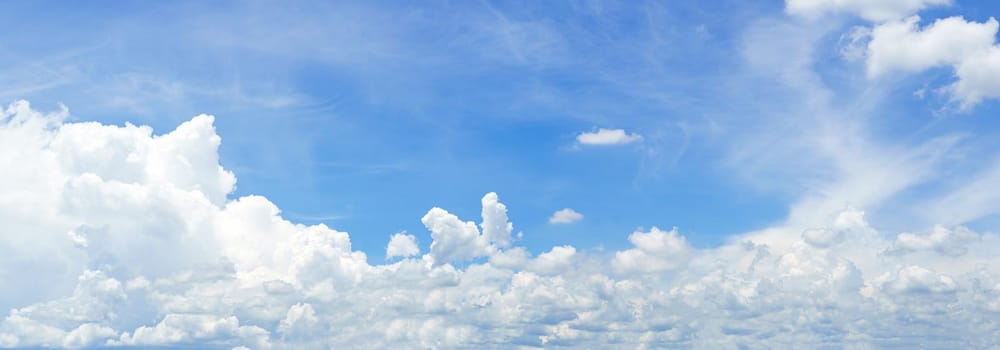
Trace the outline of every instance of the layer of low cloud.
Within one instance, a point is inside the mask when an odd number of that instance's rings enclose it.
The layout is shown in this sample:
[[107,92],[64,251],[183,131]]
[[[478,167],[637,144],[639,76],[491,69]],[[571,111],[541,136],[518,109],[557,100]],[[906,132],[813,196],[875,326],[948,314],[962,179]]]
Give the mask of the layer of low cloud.
[[565,244],[534,256],[510,238],[513,226],[497,193],[483,196],[481,222],[466,221],[442,208],[433,208],[421,219],[433,239],[423,256],[414,236],[401,233],[388,238],[387,255],[399,260],[376,265],[351,247],[350,236],[321,224],[308,226],[287,221],[276,206],[263,196],[229,198],[236,179],[218,163],[219,138],[214,132],[212,116],[198,116],[164,135],[154,135],[149,127],[64,122],[68,113],[40,114],[23,101],[6,108],[0,123],[0,166],[5,170],[0,187],[0,250],[0,284],[25,287],[0,293],[0,306],[9,311],[0,322],[0,347],[198,346],[203,345],[251,349],[393,347],[446,348],[468,347],[785,348],[987,348],[1000,342],[1000,256],[1000,236],[959,227],[933,227],[924,232],[892,234],[869,227],[862,211],[850,208],[804,232],[781,226],[733,238],[731,243],[709,249],[693,248],[680,230],[640,229],[628,236],[631,248],[611,252],[582,250]]
[[642,140],[642,136],[632,133],[628,133],[622,129],[609,129],[601,128],[596,131],[580,133],[576,138],[577,142],[582,145],[587,145],[602,146],[628,144]]
[[551,224],[569,224],[574,223],[583,219],[584,218],[583,214],[577,212],[571,208],[565,208],[555,212],[547,221]]

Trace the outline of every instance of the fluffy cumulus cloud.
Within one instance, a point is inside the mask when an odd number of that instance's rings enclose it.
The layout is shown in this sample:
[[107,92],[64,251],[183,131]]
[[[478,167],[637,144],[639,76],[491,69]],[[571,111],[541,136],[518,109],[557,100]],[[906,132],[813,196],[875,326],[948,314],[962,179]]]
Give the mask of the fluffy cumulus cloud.
[[953,17],[937,20],[922,29],[918,27],[919,17],[913,16],[899,21],[895,21],[875,27],[871,34],[873,38],[869,44],[869,55],[867,63],[868,75],[877,77],[893,71],[920,71],[937,66],[958,64],[967,57],[987,50],[993,45],[998,23],[992,19],[984,23],[968,22],[958,17]]
[[937,19],[923,25],[917,13],[927,7],[951,4],[949,0],[880,0],[876,1],[850,0],[786,0],[786,12],[813,19],[824,14],[842,12],[853,13],[874,23],[870,26],[856,26],[842,36],[842,56],[849,60],[866,59],[866,70],[869,78],[876,79],[895,73],[918,73],[934,68],[946,68],[954,73],[954,82],[937,90],[948,95],[960,109],[967,110],[987,98],[1000,98],[1000,47],[995,43],[999,25],[996,19],[990,18],[982,22],[970,21],[958,16]]
[[955,73],[955,81],[944,89],[964,108],[971,107],[985,98],[1000,98],[1000,46],[996,45],[995,40],[999,25],[996,19],[991,18],[981,23],[966,20],[960,17],[951,17],[937,20],[921,28],[917,16],[907,18],[878,25],[871,31],[871,37],[867,51],[867,65],[868,75],[873,78],[879,77],[895,71],[908,72],[918,72],[937,67],[947,67]]
[[642,140],[642,136],[634,133],[628,133],[622,129],[609,129],[601,128],[596,131],[590,132],[584,132],[577,135],[576,139],[578,144],[585,145],[605,146],[612,145],[628,144]]
[[386,258],[403,257],[409,257],[419,254],[420,250],[417,244],[415,236],[403,233],[397,233],[391,237],[386,249]]
[[484,239],[501,247],[507,247],[511,245],[513,226],[508,219],[506,206],[499,202],[497,194],[492,192],[485,195],[481,200],[482,206],[482,227]]
[[0,286],[19,286],[0,293],[0,347],[204,347],[246,349],[405,348],[874,348],[983,349],[1000,343],[1000,236],[959,227],[930,227],[927,232],[893,234],[871,228],[861,210],[848,209],[803,231],[780,226],[735,237],[728,243],[704,250],[690,246],[681,230],[638,230],[627,237],[632,247],[619,251],[592,250],[563,245],[535,254],[516,244],[507,208],[493,192],[483,196],[480,222],[463,220],[441,208],[433,208],[421,219],[432,237],[428,249],[422,251],[413,236],[398,233],[390,238],[386,254],[398,258],[379,265],[352,248],[349,234],[321,225],[308,226],[287,221],[273,203],[260,196],[230,197],[236,178],[218,164],[218,143],[211,116],[198,116],[167,133],[155,135],[149,127],[65,122],[68,112],[39,113],[20,101],[6,109],[0,121],[0,257]]
[[565,208],[555,212],[549,219],[548,222],[552,224],[568,224],[576,222],[582,220],[584,216],[580,213],[570,208]]
[[679,267],[689,259],[691,250],[684,237],[679,234],[676,228],[666,232],[654,227],[648,232],[636,231],[627,238],[636,248],[618,252],[612,261],[612,265],[617,271],[629,273],[633,272],[650,273],[661,272]]

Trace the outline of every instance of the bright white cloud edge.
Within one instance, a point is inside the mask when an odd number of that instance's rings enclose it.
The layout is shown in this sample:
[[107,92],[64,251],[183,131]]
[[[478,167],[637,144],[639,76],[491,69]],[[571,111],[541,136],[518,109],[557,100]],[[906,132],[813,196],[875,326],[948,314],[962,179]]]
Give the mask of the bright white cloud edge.
[[6,170],[0,186],[0,214],[6,229],[0,232],[0,275],[3,285],[32,285],[31,292],[4,291],[0,305],[11,310],[0,322],[0,347],[84,347],[212,344],[237,348],[422,347],[438,348],[510,346],[594,348],[607,347],[759,348],[820,347],[869,348],[986,348],[1000,343],[996,314],[1000,313],[1000,236],[944,226],[892,236],[870,228],[862,211],[848,208],[804,232],[780,226],[733,238],[731,243],[709,249],[692,248],[679,230],[641,229],[627,236],[632,248],[608,253],[560,245],[536,256],[513,244],[507,210],[494,192],[483,196],[481,222],[465,221],[441,208],[432,208],[422,219],[432,238],[429,251],[421,256],[412,236],[397,234],[390,239],[386,254],[404,259],[381,265],[370,263],[363,252],[352,250],[348,234],[320,225],[307,226],[286,221],[276,206],[260,195],[229,199],[236,178],[218,164],[219,139],[209,116],[198,116],[165,135],[154,135],[149,127],[64,122],[67,113],[42,114],[20,101],[6,109],[0,123],[0,167]]

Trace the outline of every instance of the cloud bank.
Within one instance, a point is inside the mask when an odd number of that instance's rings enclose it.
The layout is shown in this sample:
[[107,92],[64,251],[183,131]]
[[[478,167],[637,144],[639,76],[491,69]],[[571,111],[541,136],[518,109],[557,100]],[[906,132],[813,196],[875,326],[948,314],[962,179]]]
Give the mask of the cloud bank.
[[681,230],[639,229],[627,237],[632,248],[611,252],[560,245],[536,255],[515,244],[506,207],[494,192],[483,196],[480,222],[464,220],[442,208],[433,208],[421,219],[433,240],[423,250],[411,234],[388,236],[387,255],[399,259],[383,265],[369,262],[365,253],[352,249],[349,235],[326,226],[296,224],[282,217],[279,208],[262,196],[229,197],[237,179],[219,164],[219,142],[211,116],[198,116],[161,136],[144,126],[65,122],[69,112],[42,113],[19,101],[6,109],[0,119],[0,220],[0,286],[19,286],[0,293],[0,306],[7,311],[0,322],[0,347],[190,346],[224,348],[474,348],[517,347],[618,348],[986,348],[1000,344],[1000,236],[959,227],[929,227],[925,232],[889,233],[871,227],[861,210],[848,208],[805,231],[779,227],[740,236],[717,248],[701,249],[690,246]]

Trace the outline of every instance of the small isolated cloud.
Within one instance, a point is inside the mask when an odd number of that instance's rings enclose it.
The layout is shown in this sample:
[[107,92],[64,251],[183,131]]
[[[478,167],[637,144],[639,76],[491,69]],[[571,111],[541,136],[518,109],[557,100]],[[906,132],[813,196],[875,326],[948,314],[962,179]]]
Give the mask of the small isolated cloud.
[[607,129],[601,128],[595,132],[585,132],[578,135],[576,139],[579,144],[586,145],[597,145],[601,146],[626,144],[636,142],[642,140],[642,136],[632,133],[628,133],[622,129]]
[[565,208],[555,212],[548,220],[550,224],[570,224],[582,220],[584,216],[580,213],[570,208]]
[[393,235],[388,244],[386,250],[386,258],[388,259],[396,257],[408,257],[417,255],[420,251],[414,236],[402,232]]

